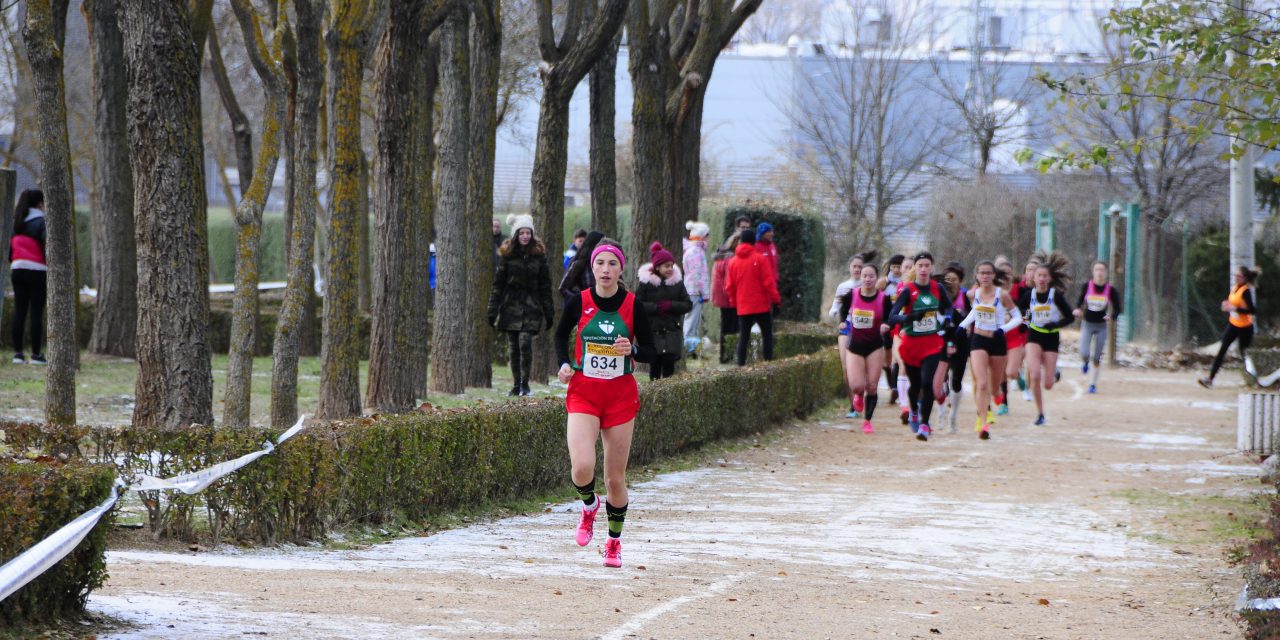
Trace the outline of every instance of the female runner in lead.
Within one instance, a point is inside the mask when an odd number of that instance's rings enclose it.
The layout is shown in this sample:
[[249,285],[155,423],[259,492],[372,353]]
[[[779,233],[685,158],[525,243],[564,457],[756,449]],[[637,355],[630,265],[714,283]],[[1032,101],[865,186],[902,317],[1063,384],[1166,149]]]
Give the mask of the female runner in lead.
[[[609,535],[604,552],[604,566],[621,567],[621,533],[629,501],[626,474],[635,421],[640,406],[637,384],[632,374],[632,361],[651,362],[654,352],[654,339],[643,306],[638,304],[634,295],[619,285],[625,260],[623,252],[616,242],[606,239],[592,252],[590,264],[596,285],[568,301],[555,334],[555,346],[560,364],[559,379],[567,384],[567,435],[572,480],[583,503],[576,539],[579,546],[587,546],[593,537],[593,526],[600,504],[595,488],[596,440],[603,442],[606,483],[606,511]],[[572,361],[568,349],[569,335],[577,328]]]

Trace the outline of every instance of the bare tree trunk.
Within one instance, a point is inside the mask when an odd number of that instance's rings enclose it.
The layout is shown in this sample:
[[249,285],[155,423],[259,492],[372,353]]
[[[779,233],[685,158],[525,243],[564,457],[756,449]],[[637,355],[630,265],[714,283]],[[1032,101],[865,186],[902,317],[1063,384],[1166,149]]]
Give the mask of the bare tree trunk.
[[616,209],[617,202],[616,147],[615,127],[616,111],[616,70],[620,37],[616,36],[613,41],[593,66],[589,74],[590,172],[592,227],[612,238],[617,238],[618,233]]
[[78,354],[75,327],[76,306],[73,185],[67,124],[62,52],[68,6],[68,0],[36,0],[28,4],[23,39],[31,63],[39,138],[38,149],[46,199],[46,255],[48,270],[47,370],[45,404],[46,422],[52,425],[74,425],[76,420],[75,372]]
[[292,201],[295,207],[287,240],[290,245],[286,291],[278,316],[273,348],[271,424],[280,429],[292,423],[297,419],[297,387],[300,341],[308,305],[314,300],[313,281],[313,252],[316,230],[316,210],[317,126],[323,80],[321,54],[320,27],[324,9],[322,0],[294,0],[297,17],[297,98],[293,124],[295,173]]
[[369,313],[371,306],[371,279],[372,275],[370,249],[370,228],[369,218],[370,208],[369,197],[370,175],[369,161],[361,146],[359,157],[359,185],[357,191],[357,209],[359,236],[358,242],[359,250],[359,311],[363,314]]
[[191,19],[184,5],[164,0],[131,0],[122,4],[120,19],[129,88],[128,117],[131,160],[135,182],[136,235],[138,254],[138,364],[134,425],[140,427],[170,427],[212,423],[212,379],[209,347],[206,336],[209,312],[207,226],[199,82],[201,50],[192,37]]
[[[543,93],[540,104],[539,121],[532,181],[533,203],[532,212],[535,222],[542,231],[542,241],[554,253],[563,243],[564,209],[564,191],[568,153],[569,103],[575,90],[607,47],[611,46],[626,14],[627,0],[607,0],[596,12],[591,13],[589,26],[579,39],[581,14],[566,18],[563,37],[556,41],[548,4],[539,8],[539,21],[542,26],[540,45],[544,60]],[[557,368],[550,332],[541,332],[536,340],[530,379],[543,384]],[[559,281],[563,267],[560,261],[551,258],[548,262],[553,283]]]
[[470,252],[466,227],[466,206],[470,135],[469,107],[470,101],[468,30],[469,12],[461,10],[451,13],[442,30],[441,47],[443,65],[441,77],[442,103],[440,142],[440,187],[437,247],[437,295],[434,317],[432,371],[430,390],[458,395],[465,390],[468,368],[466,361],[472,356],[465,348],[474,342],[475,321],[467,316],[467,257]]
[[235,287],[231,318],[229,356],[223,422],[230,427],[247,427],[249,422],[253,361],[258,313],[259,254],[261,236],[262,214],[273,184],[279,157],[281,127],[284,114],[284,83],[281,51],[286,39],[291,40],[287,20],[279,20],[273,40],[273,51],[268,53],[255,10],[245,0],[232,0],[232,7],[241,26],[248,55],[263,85],[266,96],[261,134],[261,142],[253,179],[243,194],[235,210],[235,221],[238,229],[235,268]]
[[[633,89],[632,138],[634,196],[632,206],[631,245],[627,254],[634,257],[647,255],[647,247],[652,240],[663,237],[663,229],[672,226],[672,211],[668,198],[671,192],[670,138],[664,115],[666,87],[658,74],[646,70],[651,61],[633,45],[628,52]],[[636,260],[630,260],[627,265],[638,264]],[[634,265],[627,271],[634,273]]]
[[95,104],[94,148],[95,158],[93,201],[91,207],[94,248],[94,280],[98,292],[92,334],[89,345],[90,352],[132,358],[136,355],[137,309],[137,254],[134,236],[133,175],[130,167],[126,115],[127,98],[122,37],[117,22],[117,0],[88,0],[81,6],[89,28],[92,51],[93,89]]
[[412,355],[411,374],[416,398],[426,398],[432,326],[430,313],[433,301],[433,293],[429,286],[429,273],[430,247],[435,220],[436,202],[434,182],[434,170],[436,162],[434,119],[434,108],[438,82],[439,32],[438,28],[431,36],[428,49],[418,62],[419,66],[414,75],[420,98],[415,105],[415,123],[411,131],[415,139],[415,165],[419,185],[417,209],[420,213],[414,220],[415,245],[418,255],[412,266],[418,280],[426,284],[414,290],[414,312],[410,329]]
[[429,55],[429,33],[423,32],[427,8],[423,0],[407,0],[392,4],[390,20],[377,48],[374,73],[376,146],[374,163],[375,197],[373,205],[377,247],[373,287],[369,375],[366,404],[381,412],[404,412],[413,408],[416,396],[414,332],[414,316],[429,285],[417,263],[422,262],[420,218],[421,183],[420,152],[417,148],[424,138],[414,128],[423,125],[422,113],[433,108],[421,78],[422,60]]
[[689,89],[671,128],[671,140],[669,150],[671,154],[671,191],[668,201],[671,214],[665,218],[659,228],[659,235],[649,241],[658,240],[668,247],[682,247],[680,239],[684,234],[684,222],[688,220],[698,220],[701,188],[701,127],[704,89]]
[[330,9],[332,20],[326,39],[329,55],[329,77],[332,100],[331,124],[333,139],[333,194],[330,203],[327,269],[325,292],[321,387],[317,417],[325,420],[360,415],[358,316],[360,233],[361,165],[361,100],[363,56],[372,7],[368,0],[335,0]]
[[466,348],[471,355],[467,359],[466,386],[488,388],[492,386],[492,355],[494,331],[486,322],[485,308],[493,282],[494,270],[492,239],[493,196],[500,61],[502,45],[502,29],[501,6],[499,0],[472,0],[473,14],[473,39],[471,43],[471,81],[467,194],[467,209],[465,220],[468,246],[466,259],[467,289],[466,317],[472,321],[471,342]]
[[211,74],[220,99],[231,123],[237,168],[237,179],[241,198],[246,193],[254,175],[253,134],[249,120],[240,105],[227,74],[216,29],[209,28],[207,39]]

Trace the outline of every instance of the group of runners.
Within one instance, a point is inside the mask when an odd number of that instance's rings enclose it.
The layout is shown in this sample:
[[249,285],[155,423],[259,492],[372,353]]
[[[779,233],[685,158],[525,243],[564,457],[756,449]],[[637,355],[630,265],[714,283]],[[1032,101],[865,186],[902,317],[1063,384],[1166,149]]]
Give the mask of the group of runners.
[[1061,345],[1060,331],[1080,317],[1084,323],[1081,345],[1083,373],[1090,376],[1089,393],[1096,393],[1107,324],[1121,313],[1120,297],[1109,281],[1106,263],[1093,263],[1091,277],[1073,307],[1067,295],[1069,262],[1063,254],[1038,252],[1028,260],[1020,275],[1014,275],[1013,264],[1004,256],[978,262],[968,282],[964,265],[954,261],[940,267],[928,251],[909,257],[895,255],[880,266],[874,252],[854,256],[849,263],[850,279],[838,285],[831,312],[840,321],[838,342],[850,399],[849,418],[862,418],[862,431],[873,434],[881,376],[890,392],[890,403],[898,405],[901,420],[921,442],[934,434],[932,419],[935,405],[940,405],[950,432],[957,432],[965,370],[970,370],[974,395],[975,433],[988,440],[996,417],[1009,414],[1009,381],[1016,381],[1027,400],[1036,403],[1035,425],[1046,425],[1045,393],[1061,378],[1057,365]]
[[[1107,264],[1096,261],[1073,306],[1068,300],[1068,260],[1060,252],[1034,254],[1018,277],[1006,256],[976,263],[970,281],[964,266],[954,261],[939,268],[931,253],[892,257],[881,266],[872,252],[855,256],[849,263],[849,279],[839,285],[832,311],[839,321],[839,347],[850,398],[849,418],[863,418],[863,432],[873,433],[881,376],[885,376],[891,399],[918,440],[927,441],[933,433],[931,422],[935,405],[940,403],[951,432],[957,431],[965,371],[971,372],[976,433],[988,440],[997,417],[1009,414],[1009,381],[1016,381],[1036,407],[1035,425],[1046,425],[1045,395],[1059,378],[1060,331],[1080,318],[1082,371],[1089,379],[1088,393],[1097,393],[1107,325],[1121,314],[1121,296],[1109,281]],[[640,400],[632,364],[653,362],[658,353],[646,309],[620,282],[626,258],[619,242],[603,237],[590,252],[591,285],[568,298],[554,335],[561,382],[566,383],[567,438],[572,480],[582,504],[575,537],[578,546],[590,545],[601,504],[606,512],[608,536],[603,553],[605,567],[621,567],[621,535],[629,504],[626,471]],[[1222,306],[1232,319],[1211,375],[1200,383],[1209,386],[1231,341],[1236,341],[1243,355],[1252,334],[1253,286],[1258,272],[1241,268],[1232,293]],[[606,495],[603,501],[596,491],[596,442],[602,442]]]

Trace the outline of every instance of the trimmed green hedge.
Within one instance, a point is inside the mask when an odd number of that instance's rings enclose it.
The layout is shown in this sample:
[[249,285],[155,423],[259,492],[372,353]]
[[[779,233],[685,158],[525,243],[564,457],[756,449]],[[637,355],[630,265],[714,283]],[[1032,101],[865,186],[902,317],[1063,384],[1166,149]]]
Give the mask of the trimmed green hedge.
[[822,308],[824,271],[826,253],[823,222],[818,216],[805,212],[789,211],[763,205],[735,205],[724,210],[722,226],[725,234],[730,233],[736,218],[746,216],[752,220],[753,229],[759,222],[766,221],[773,225],[779,257],[778,287],[782,302],[780,319],[804,322],[818,322]]
[[[447,411],[384,416],[313,426],[278,449],[193,498],[176,497],[167,513],[154,508],[150,514],[152,530],[180,537],[194,537],[192,520],[204,499],[214,538],[267,543],[316,539],[333,528],[353,524],[382,524],[402,519],[419,520],[455,507],[532,495],[567,486],[569,463],[564,443],[564,400],[546,399]],[[760,432],[790,419],[805,416],[835,398],[841,387],[840,366],[833,352],[735,369],[693,373],[643,385],[631,461],[638,465],[717,440]],[[165,476],[197,469],[256,450],[275,431],[196,428],[178,432],[96,429],[89,434],[96,459],[118,461],[126,474],[136,472]],[[46,434],[32,425],[3,425],[16,448],[41,443]]]
[[[7,562],[106,499],[116,476],[116,469],[110,464],[27,462],[0,462],[0,564]],[[104,518],[75,550],[55,566],[0,603],[0,623],[10,625],[20,622],[43,622],[82,612],[89,592],[103,583],[107,576],[104,556],[109,518]]]

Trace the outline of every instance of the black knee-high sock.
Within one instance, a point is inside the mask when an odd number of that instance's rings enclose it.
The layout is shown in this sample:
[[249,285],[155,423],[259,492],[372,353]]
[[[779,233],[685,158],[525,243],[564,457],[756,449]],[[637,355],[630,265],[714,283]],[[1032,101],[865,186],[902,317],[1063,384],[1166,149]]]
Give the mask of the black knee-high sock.
[[582,500],[584,507],[590,507],[596,502],[595,485],[595,478],[593,477],[591,481],[584,485],[575,485],[578,496]]
[[1007,380],[1000,383],[1000,397],[1007,401],[1008,388],[1008,384]]
[[878,400],[878,394],[874,392],[868,392],[864,398],[864,407],[865,419],[869,421],[872,419]]
[[627,511],[629,505],[625,505],[617,507],[607,501],[605,505],[608,524],[609,538],[620,538]]

